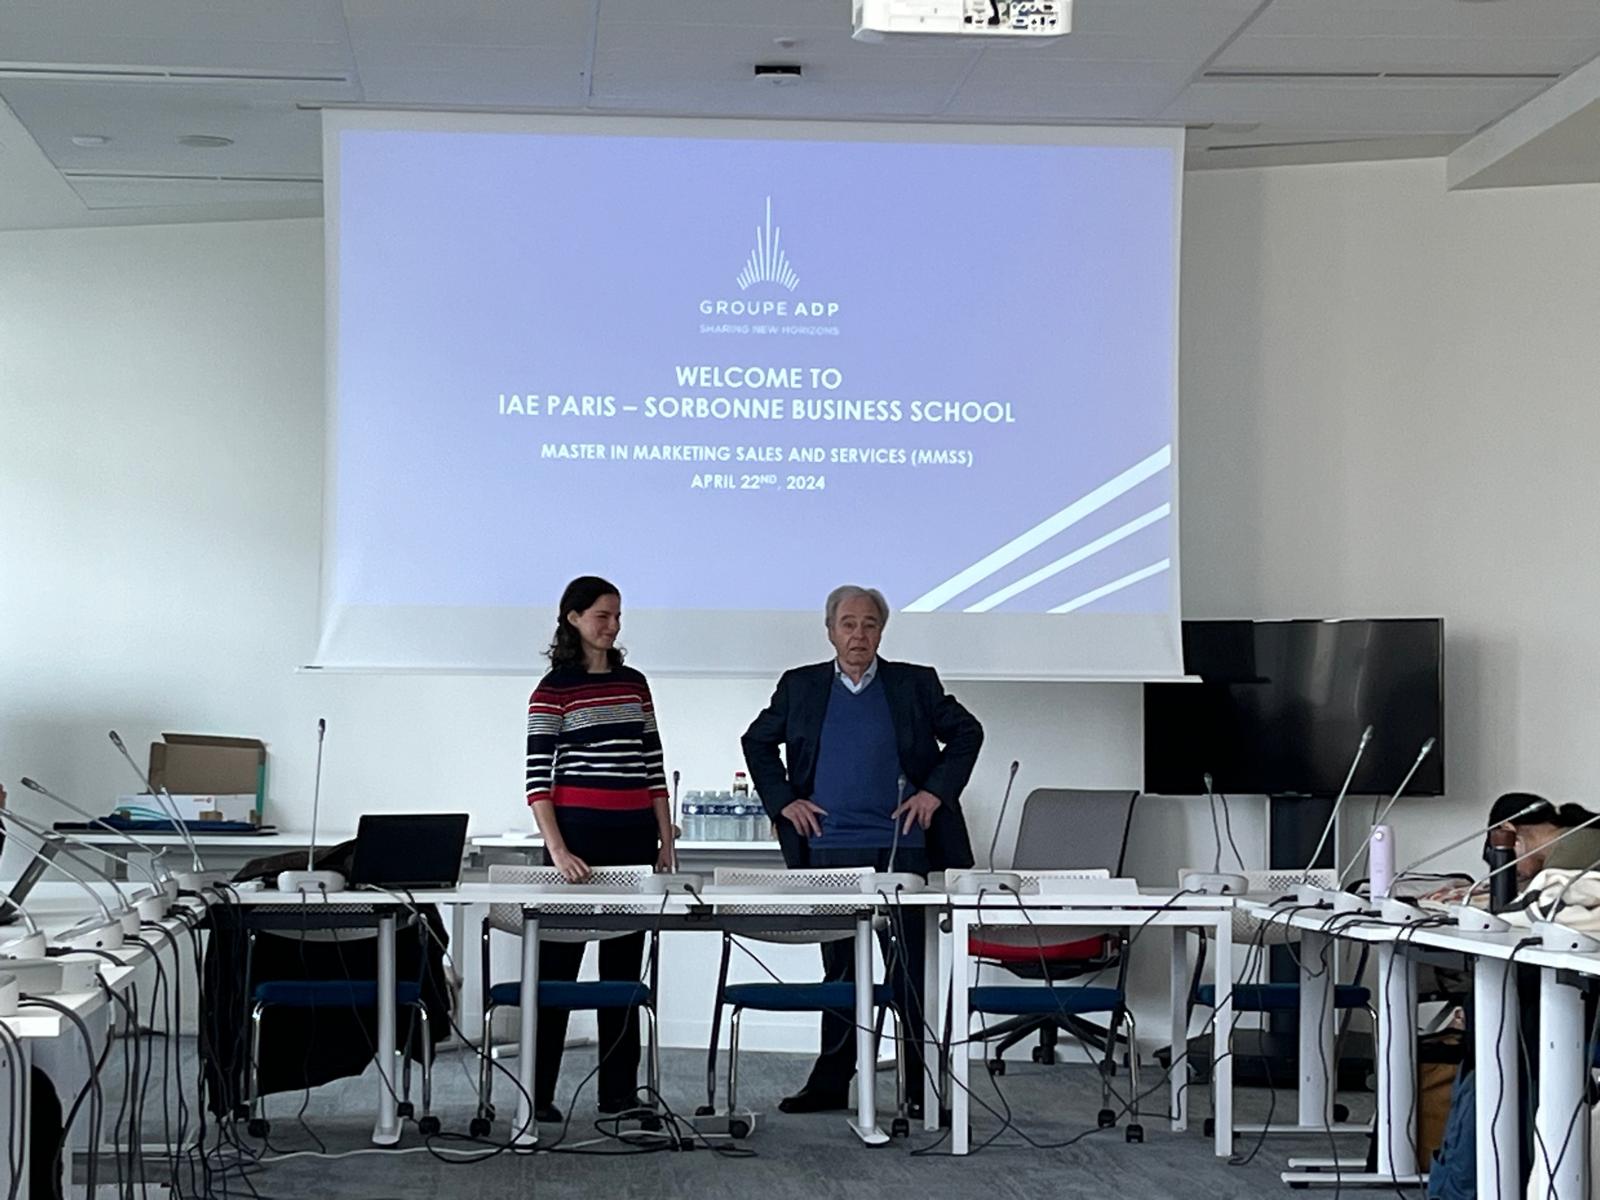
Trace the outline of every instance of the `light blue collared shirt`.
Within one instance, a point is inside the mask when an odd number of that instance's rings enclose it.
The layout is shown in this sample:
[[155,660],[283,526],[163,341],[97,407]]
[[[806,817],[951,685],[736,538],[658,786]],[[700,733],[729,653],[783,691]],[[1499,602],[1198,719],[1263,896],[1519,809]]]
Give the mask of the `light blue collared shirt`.
[[849,691],[853,694],[859,694],[872,682],[877,673],[879,660],[875,657],[862,675],[859,682],[854,681],[843,669],[842,665],[836,658],[835,665],[835,672],[836,678]]

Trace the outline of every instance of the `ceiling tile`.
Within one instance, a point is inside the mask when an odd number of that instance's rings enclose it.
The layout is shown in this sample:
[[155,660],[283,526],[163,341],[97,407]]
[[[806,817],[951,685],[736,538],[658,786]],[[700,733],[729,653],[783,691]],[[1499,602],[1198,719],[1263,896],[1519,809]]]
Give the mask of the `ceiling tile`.
[[1263,80],[1239,82],[1203,81],[1188,88],[1162,115],[1182,122],[1256,122],[1311,131],[1344,132],[1359,130],[1370,134],[1471,133],[1542,90],[1541,84],[1495,81],[1417,83],[1374,80],[1310,80],[1282,81]]

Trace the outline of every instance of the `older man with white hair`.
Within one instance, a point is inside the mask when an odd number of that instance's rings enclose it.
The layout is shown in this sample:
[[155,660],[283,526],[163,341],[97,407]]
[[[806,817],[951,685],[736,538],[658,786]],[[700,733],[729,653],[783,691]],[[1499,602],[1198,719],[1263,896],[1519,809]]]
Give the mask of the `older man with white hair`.
[[[780,678],[769,705],[754,720],[741,741],[750,776],[778,830],[780,845],[788,867],[873,867],[917,873],[971,866],[974,858],[958,800],[972,773],[984,736],[980,722],[946,691],[934,668],[890,661],[877,655],[890,612],[879,590],[848,585],[834,589],[826,601],[825,626],[836,655],[829,661],[791,669]],[[855,1064],[853,1026],[848,1014],[824,1013],[821,1052],[804,1089],[779,1104],[784,1112],[812,1112],[846,1108]],[[917,998],[924,953],[921,909],[907,908],[883,937],[885,961],[893,963],[895,996],[911,1030],[921,1030],[922,1018]],[[844,941],[822,945],[826,980],[853,979],[853,948]],[[908,1038],[908,1094],[918,1109],[922,1088],[921,1041]]]

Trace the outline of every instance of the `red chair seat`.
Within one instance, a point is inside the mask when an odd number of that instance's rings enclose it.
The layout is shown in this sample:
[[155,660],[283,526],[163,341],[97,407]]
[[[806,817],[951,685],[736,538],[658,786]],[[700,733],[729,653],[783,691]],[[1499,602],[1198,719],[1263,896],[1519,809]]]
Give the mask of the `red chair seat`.
[[1085,962],[1107,957],[1109,938],[1102,934],[1090,937],[1066,942],[1054,942],[1043,940],[1014,943],[989,941],[976,936],[970,938],[969,949],[971,955],[1003,966],[1037,964],[1042,960],[1047,963]]

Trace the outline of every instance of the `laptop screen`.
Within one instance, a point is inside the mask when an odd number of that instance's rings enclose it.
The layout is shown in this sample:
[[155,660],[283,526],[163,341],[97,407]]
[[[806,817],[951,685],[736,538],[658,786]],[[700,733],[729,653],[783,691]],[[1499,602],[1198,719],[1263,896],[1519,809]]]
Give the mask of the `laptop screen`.
[[410,814],[402,815],[363,815],[359,822],[350,885],[396,889],[440,888],[453,887],[459,882],[468,822],[468,814]]

